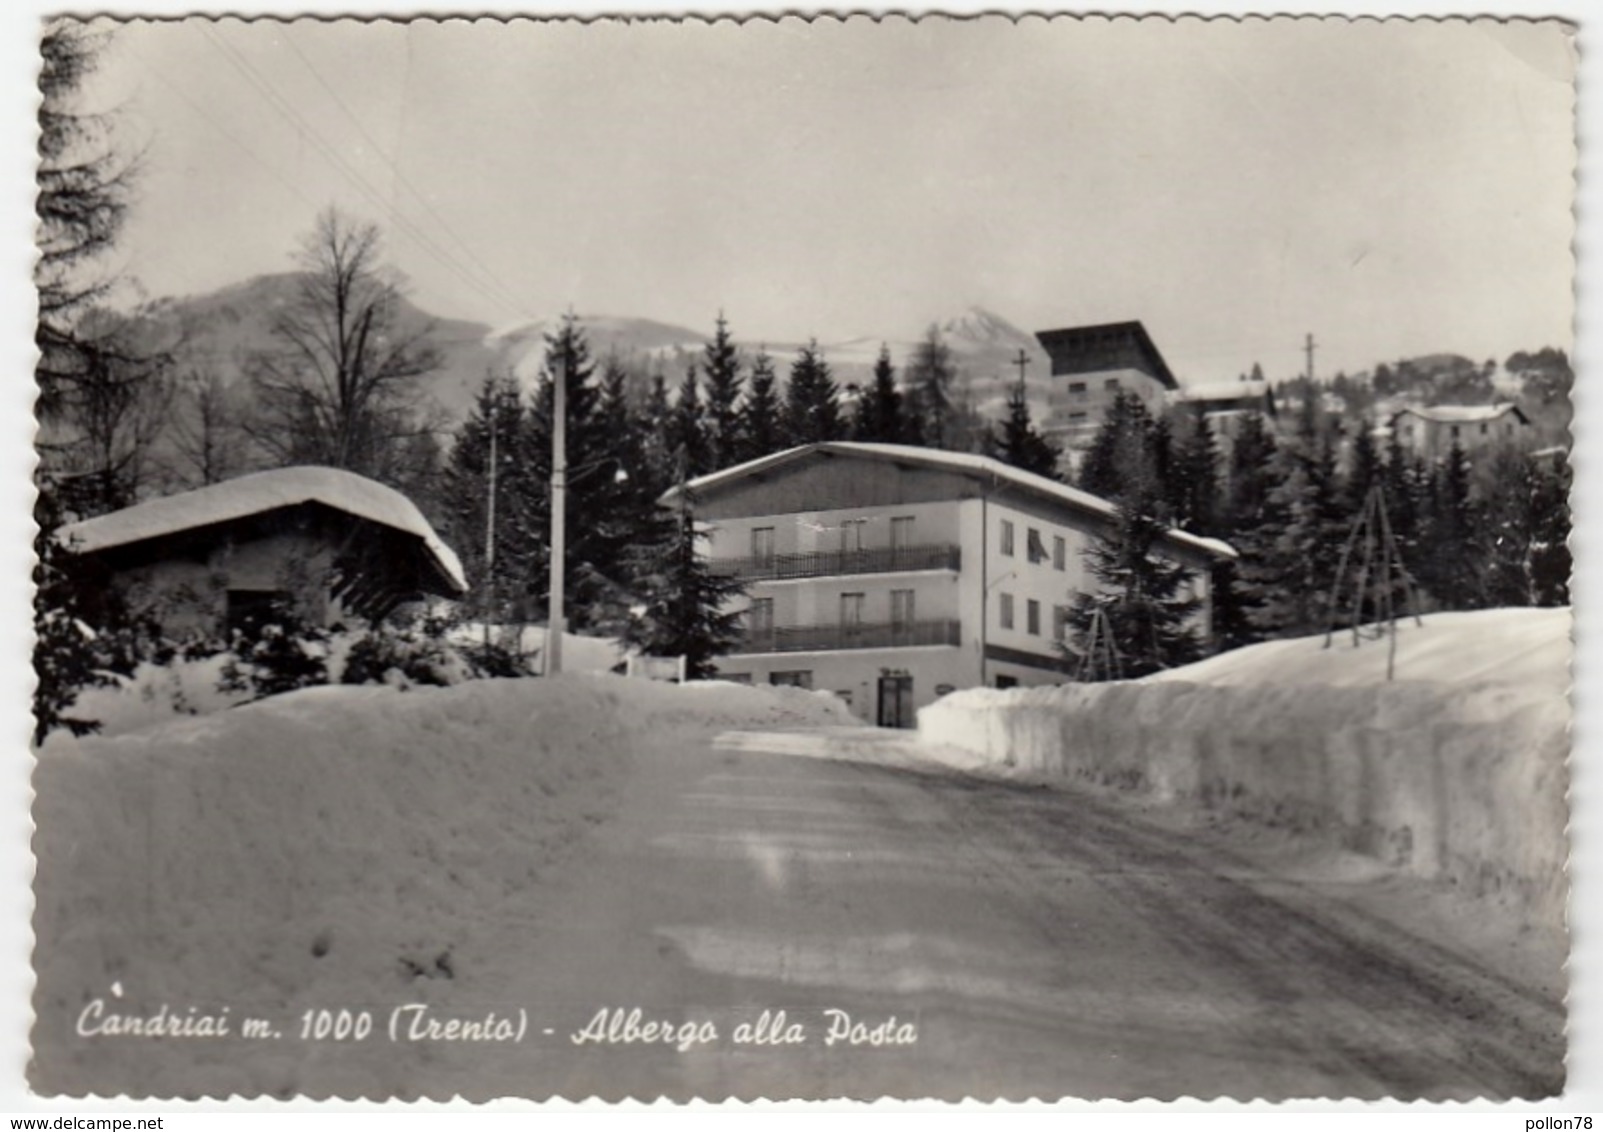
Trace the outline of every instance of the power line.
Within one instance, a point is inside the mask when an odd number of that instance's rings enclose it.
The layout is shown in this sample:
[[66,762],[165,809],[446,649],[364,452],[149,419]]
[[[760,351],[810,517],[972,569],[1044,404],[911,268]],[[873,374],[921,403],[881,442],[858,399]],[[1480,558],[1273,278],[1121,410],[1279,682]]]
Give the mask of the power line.
[[480,295],[520,316],[525,313],[521,306],[507,296],[496,295],[475,278],[454,256],[434,243],[426,233],[406,218],[390,203],[316,131],[241,54],[209,27],[202,26],[200,30],[223,53],[225,60],[267,101],[268,105],[294,128],[363,196],[376,208],[385,213],[396,228]]
[[480,271],[484,280],[506,297],[515,298],[515,292],[502,281],[487,265],[480,260],[422,192],[418,190],[404,174],[395,159],[386,154],[383,146],[376,140],[343,99],[294,41],[293,37],[286,31],[283,40],[380,159],[384,161],[399,184],[408,191],[438,225],[443,232],[453,240],[466,258],[467,263]]

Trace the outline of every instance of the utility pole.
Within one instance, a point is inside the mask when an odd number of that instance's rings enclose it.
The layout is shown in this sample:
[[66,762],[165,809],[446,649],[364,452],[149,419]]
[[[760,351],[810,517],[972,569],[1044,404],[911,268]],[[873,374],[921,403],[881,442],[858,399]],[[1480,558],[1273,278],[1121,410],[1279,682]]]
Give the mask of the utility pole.
[[1021,386],[1025,383],[1025,371],[1031,360],[1024,349],[1020,347],[1015,358],[1012,360],[1012,364],[1016,366],[1019,371],[1019,382]]
[[1306,370],[1305,374],[1307,381],[1311,384],[1314,379],[1314,360],[1315,342],[1312,334],[1308,333],[1305,338]]
[[565,335],[561,372],[554,375],[552,450],[549,592],[549,610],[544,669],[546,677],[560,674],[562,665],[562,641],[565,623],[565,506],[567,482],[566,453],[566,416],[567,384],[571,367],[572,335]]

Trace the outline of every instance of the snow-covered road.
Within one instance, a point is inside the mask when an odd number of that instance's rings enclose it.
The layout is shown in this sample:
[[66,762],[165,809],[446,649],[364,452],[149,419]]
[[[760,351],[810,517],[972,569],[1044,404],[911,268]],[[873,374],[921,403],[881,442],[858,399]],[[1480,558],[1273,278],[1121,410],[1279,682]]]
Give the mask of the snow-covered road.
[[[1546,1095],[1562,1086],[1563,1017],[1559,1007],[1436,946],[1355,912],[1319,889],[1274,880],[1238,859],[1223,861],[1101,802],[956,774],[846,732],[829,735],[739,735],[652,767],[586,863],[523,909],[531,926],[526,950],[497,949],[506,1000],[541,1004],[542,1028],[554,1029],[533,1061],[458,1050],[416,1082],[426,1092],[450,1080],[473,1081],[473,1090],[573,1097],[1201,1097]],[[640,1008],[642,1022],[713,1022],[719,1037],[686,1050],[635,1042],[572,1043],[600,1011]],[[834,1010],[871,1030],[890,1019],[917,1027],[915,1044],[825,1044]],[[736,1044],[735,1028],[768,1010],[802,1026],[804,1043]],[[853,758],[815,757],[853,747]]]
[[[345,959],[360,978],[286,981],[276,1004],[258,973],[227,1040],[75,1038],[51,1015],[36,1033],[46,1090],[340,1097],[788,1098],[1493,1097],[1550,1095],[1563,1085],[1563,1011],[1557,1003],[1479,964],[1364,912],[1336,886],[1273,877],[1240,857],[1092,798],[963,774],[919,757],[906,737],[841,728],[806,732],[751,732],[686,742],[636,760],[613,809],[596,815],[568,860],[476,905],[437,962],[432,949],[398,970],[393,953],[354,951],[348,935],[313,942],[298,971]],[[307,1009],[371,1012],[373,1031],[360,1041],[299,1041]],[[74,968],[62,1001],[76,1003],[116,977],[148,988],[164,954],[95,972]],[[237,1034],[245,1010],[277,1016],[280,1033],[247,1041]],[[482,1024],[492,1013],[502,1030],[491,1029],[450,1030],[451,1019]],[[226,969],[253,970],[246,951]]]

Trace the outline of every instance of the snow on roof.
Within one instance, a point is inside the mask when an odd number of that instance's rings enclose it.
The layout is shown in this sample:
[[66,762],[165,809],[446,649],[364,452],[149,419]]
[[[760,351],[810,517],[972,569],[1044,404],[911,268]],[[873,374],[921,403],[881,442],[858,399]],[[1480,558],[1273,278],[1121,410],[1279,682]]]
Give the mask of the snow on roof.
[[60,534],[78,553],[91,553],[242,518],[304,503],[318,503],[420,538],[448,580],[462,592],[468,588],[459,558],[438,536],[411,499],[388,486],[344,470],[318,466],[300,466],[257,472],[183,493],[157,498],[111,513],[65,526]]
[[[1031,473],[986,456],[915,446],[864,442],[830,441],[796,447],[693,479],[684,486],[693,492],[704,491],[793,461],[813,452],[851,455],[989,476],[1073,507],[1111,518],[1118,510],[1112,502],[1085,491]],[[1236,558],[1238,553],[1225,542],[1172,529],[1164,533],[1169,540],[1217,557]],[[678,489],[671,489],[666,496],[671,499]]]
[[1469,423],[1493,420],[1511,411],[1517,413],[1523,421],[1524,415],[1513,402],[1499,405],[1443,405],[1426,407],[1411,406],[1401,409],[1397,415],[1411,413],[1424,419],[1440,423]]
[[1244,398],[1264,398],[1268,391],[1267,381],[1243,381],[1237,380],[1190,384],[1183,387],[1179,392],[1179,399],[1186,402],[1222,400],[1232,400]]

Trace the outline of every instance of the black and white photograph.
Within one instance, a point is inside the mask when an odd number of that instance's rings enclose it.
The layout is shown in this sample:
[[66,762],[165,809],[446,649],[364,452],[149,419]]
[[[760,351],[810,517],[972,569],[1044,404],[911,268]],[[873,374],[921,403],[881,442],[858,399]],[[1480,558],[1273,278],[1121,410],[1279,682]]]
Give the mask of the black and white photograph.
[[32,768],[30,1093],[43,1098],[283,1101],[1548,1101],[1573,1086],[1568,1005],[1578,27],[1562,19],[1149,18],[1075,15],[249,19],[223,11],[174,18],[53,15],[37,23],[32,712],[14,738]]

